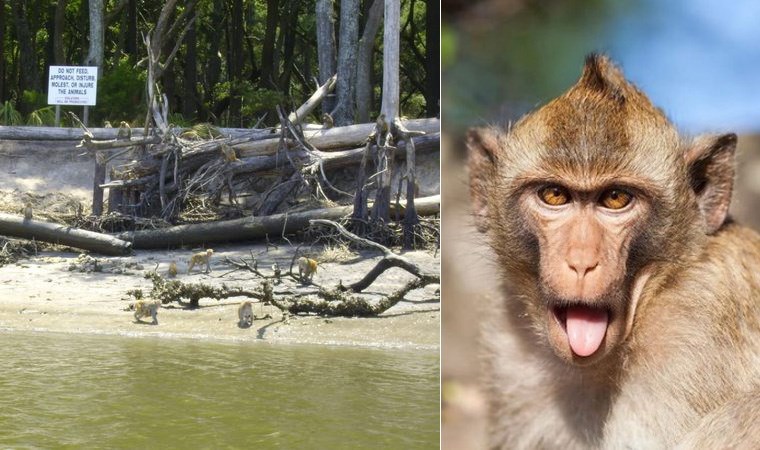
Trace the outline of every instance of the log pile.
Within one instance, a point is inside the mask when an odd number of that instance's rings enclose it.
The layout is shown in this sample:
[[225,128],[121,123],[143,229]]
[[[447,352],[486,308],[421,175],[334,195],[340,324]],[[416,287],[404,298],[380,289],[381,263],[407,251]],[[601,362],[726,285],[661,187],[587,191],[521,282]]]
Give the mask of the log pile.
[[[98,184],[95,190],[109,188],[108,209],[129,215],[144,216],[158,216],[169,222],[176,222],[188,200],[201,198],[204,204],[214,208],[223,202],[230,205],[240,205],[238,198],[260,198],[245,208],[254,216],[265,216],[286,210],[285,202],[304,194],[318,200],[340,201],[343,193],[334,186],[334,174],[339,169],[360,164],[365,150],[365,143],[376,124],[365,124],[325,129],[298,126],[286,118],[282,118],[286,126],[275,129],[253,130],[210,139],[193,140],[187,131],[170,128],[163,135],[158,128],[153,135],[105,140],[94,140],[86,134],[82,145],[95,153],[102,172],[110,173],[110,180]],[[436,118],[406,121],[406,128],[424,133],[414,138],[414,147],[418,153],[437,152],[440,144],[439,122]],[[108,163],[127,152],[133,157],[125,163],[112,165]],[[399,142],[398,159],[405,159],[407,142]]]

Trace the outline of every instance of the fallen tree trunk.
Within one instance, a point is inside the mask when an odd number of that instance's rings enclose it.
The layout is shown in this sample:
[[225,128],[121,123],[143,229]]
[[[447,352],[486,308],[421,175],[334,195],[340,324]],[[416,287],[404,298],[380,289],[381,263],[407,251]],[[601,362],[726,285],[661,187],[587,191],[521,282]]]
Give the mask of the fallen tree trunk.
[[79,229],[57,224],[33,220],[25,220],[22,216],[0,213],[0,235],[11,236],[19,238],[30,239],[74,247],[110,256],[118,256],[131,254],[131,243],[109,235]]
[[[0,126],[0,140],[9,140],[74,141],[78,142],[84,138],[84,130],[79,127],[48,127],[26,126]],[[263,137],[268,134],[272,134],[272,131],[264,129],[230,128],[217,128],[223,136],[235,138],[253,135],[260,135]],[[87,128],[92,135],[92,139],[99,140],[109,140],[118,138],[119,128]],[[132,128],[130,131],[132,137],[137,138],[143,137],[145,131],[141,128]],[[305,125],[305,129],[321,129],[322,125]]]
[[[374,129],[375,123],[331,128],[323,130],[312,131],[304,130],[304,137],[311,145],[320,150],[326,150],[361,146]],[[274,154],[280,147],[280,138],[272,138],[242,143],[234,146],[238,153],[239,157],[256,156]],[[403,122],[407,129],[414,131],[420,131],[430,134],[440,132],[440,121],[436,119],[416,119]]]
[[[120,239],[131,242],[133,248],[138,249],[171,248],[184,245],[195,245],[250,240],[283,233],[290,233],[309,227],[309,220],[318,219],[338,220],[351,214],[353,206],[345,206],[258,217],[249,217],[238,219],[205,223],[181,225],[154,230],[146,230],[125,232],[115,235]],[[440,195],[417,199],[416,204],[418,215],[428,216],[438,214],[440,210]]]
[[[241,174],[259,172],[282,168],[286,174],[292,171],[284,152],[281,151],[274,155],[268,156],[257,156],[242,158],[235,164],[229,165],[225,172],[236,176]],[[324,169],[329,170],[360,163],[365,148],[351,149],[317,153],[321,158]],[[440,132],[413,138],[417,154],[424,154],[438,151],[440,147]],[[100,185],[101,188],[121,188],[146,185],[159,182],[159,174],[127,180],[114,180]],[[318,162],[315,157],[310,155],[306,150],[301,149],[291,151],[291,158],[300,161],[304,165]],[[396,153],[396,158],[403,161],[406,156],[406,144],[402,141],[399,145],[400,151]]]

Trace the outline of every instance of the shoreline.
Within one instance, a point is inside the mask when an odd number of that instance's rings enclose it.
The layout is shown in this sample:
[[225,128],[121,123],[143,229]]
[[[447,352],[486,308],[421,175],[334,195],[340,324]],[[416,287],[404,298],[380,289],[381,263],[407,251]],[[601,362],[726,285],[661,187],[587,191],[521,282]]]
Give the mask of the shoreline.
[[[175,259],[180,265],[190,257],[191,250],[139,251],[129,257],[103,257],[92,255],[104,264],[115,264],[117,268],[125,268],[122,273],[70,271],[71,265],[77,262],[78,254],[65,252],[45,252],[0,268],[0,332],[17,332],[77,334],[240,343],[267,343],[275,345],[310,345],[440,352],[440,298],[435,298],[433,286],[410,293],[405,299],[379,316],[370,318],[325,317],[312,315],[291,315],[285,322],[279,309],[253,302],[253,312],[258,318],[250,328],[238,328],[237,308],[243,298],[219,300],[201,299],[199,309],[186,309],[174,303],[161,306],[158,315],[158,325],[136,322],[131,311],[124,309],[135,300],[125,295],[129,289],[141,289],[148,296],[152,284],[142,275],[158,266],[159,274]],[[223,257],[239,258],[257,254],[260,267],[265,268],[276,262],[288,268],[293,250],[282,247],[268,252],[265,245],[227,245],[216,248],[211,274],[180,274],[177,280],[194,283],[244,285],[258,282],[253,274],[241,271],[231,272]],[[368,252],[343,263],[323,263],[314,280],[324,286],[335,286],[341,278],[345,282],[360,277],[371,268],[380,257]],[[409,274],[395,267],[383,274],[369,290],[371,295],[387,293],[413,277]],[[429,270],[440,270],[440,258],[422,250],[403,254]],[[306,291],[313,288],[302,288],[289,283],[287,288]]]

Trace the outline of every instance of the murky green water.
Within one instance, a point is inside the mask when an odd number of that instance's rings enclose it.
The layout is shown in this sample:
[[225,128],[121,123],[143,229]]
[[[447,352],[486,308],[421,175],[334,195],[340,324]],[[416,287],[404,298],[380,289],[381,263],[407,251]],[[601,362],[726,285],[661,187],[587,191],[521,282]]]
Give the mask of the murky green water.
[[269,448],[350,449],[371,448],[404,449],[438,448],[439,424],[438,385],[439,359],[436,353],[411,351],[215,343],[167,339],[0,332],[0,448]]

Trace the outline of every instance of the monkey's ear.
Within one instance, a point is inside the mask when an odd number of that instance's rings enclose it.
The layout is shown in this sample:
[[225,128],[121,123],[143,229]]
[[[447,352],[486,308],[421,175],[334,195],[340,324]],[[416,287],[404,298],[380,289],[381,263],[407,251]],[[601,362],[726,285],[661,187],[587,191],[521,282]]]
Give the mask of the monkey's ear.
[[497,157],[499,148],[499,134],[494,128],[472,128],[468,130],[466,142],[468,150],[469,183],[472,206],[472,212],[475,218],[475,223],[479,231],[484,232],[488,229],[488,197],[487,186],[495,174]]
[[689,175],[690,184],[696,195],[698,203],[704,222],[705,230],[707,234],[715,233],[722,225],[726,219],[731,199],[735,171],[734,159],[737,137],[734,133],[720,135],[707,135],[696,138],[685,154]]

